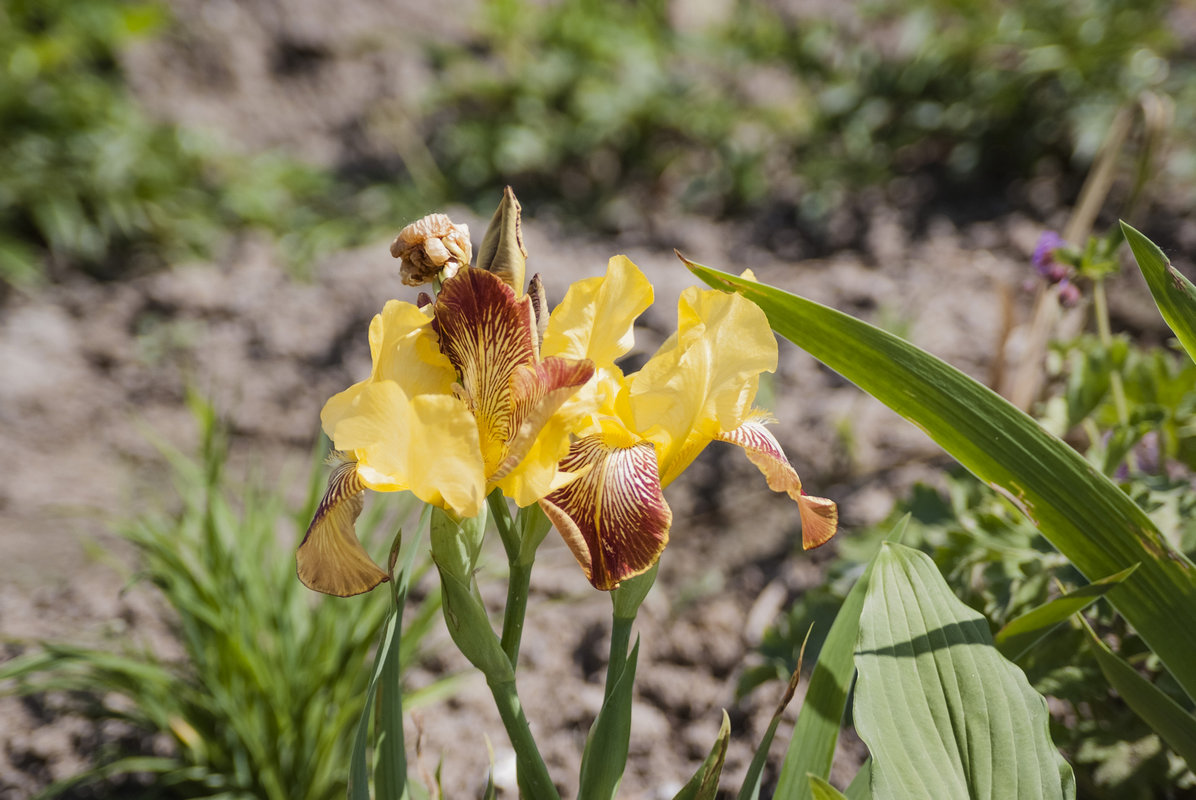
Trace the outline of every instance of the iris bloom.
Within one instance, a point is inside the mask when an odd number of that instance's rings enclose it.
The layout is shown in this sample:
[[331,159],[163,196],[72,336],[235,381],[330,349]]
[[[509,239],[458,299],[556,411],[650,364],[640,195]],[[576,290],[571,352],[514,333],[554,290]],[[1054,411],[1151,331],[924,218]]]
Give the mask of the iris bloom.
[[[558,467],[570,444],[568,420],[556,416],[562,404],[592,377],[594,366],[585,358],[540,355],[541,318],[546,312],[537,275],[528,294],[522,293],[522,268],[491,271],[469,267],[466,261],[455,275],[446,279],[434,303],[426,296],[420,305],[391,300],[370,324],[369,337],[373,366],[369,377],[329,399],[321,414],[322,423],[338,454],[327,490],[297,554],[299,578],[307,587],[345,597],[370,590],[387,579],[387,573],[370,559],[354,533],[354,522],[362,510],[364,489],[387,492],[405,490],[462,518],[476,517],[488,492],[497,487],[525,507],[564,484],[571,476]],[[469,253],[467,242],[449,249],[459,254]],[[508,195],[517,222],[518,207]],[[426,249],[435,253],[440,241]]]
[[753,303],[737,295],[692,287],[681,294],[677,330],[637,372],[626,376],[614,362],[633,346],[632,322],[652,301],[652,287],[641,271],[626,257],[611,258],[606,276],[575,283],[550,319],[542,350],[559,357],[593,361],[597,372],[584,391],[572,400],[576,438],[560,468],[580,477],[544,497],[539,503],[561,533],[593,586],[606,591],[653,566],[667,543],[672,514],[661,492],[715,439],[739,445],[765,476],[771,490],[787,493],[798,505],[805,549],[818,546],[834,536],[838,511],[831,500],[804,495],[801,482],[776,440],[765,427],[770,415],[752,406],[761,373],[776,370],[777,344],[764,313]]

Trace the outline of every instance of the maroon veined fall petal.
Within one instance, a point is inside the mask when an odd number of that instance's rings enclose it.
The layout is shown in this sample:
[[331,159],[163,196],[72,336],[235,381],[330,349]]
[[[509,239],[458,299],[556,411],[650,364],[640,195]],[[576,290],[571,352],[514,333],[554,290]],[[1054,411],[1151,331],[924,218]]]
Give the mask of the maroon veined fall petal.
[[492,475],[505,455],[506,445],[518,431],[511,387],[512,378],[520,367],[535,364],[537,359],[536,324],[529,296],[517,299],[514,291],[493,274],[480,270],[467,268],[445,282],[436,300],[433,327],[439,337],[440,349],[458,371],[466,401],[478,422],[487,475]]
[[309,588],[327,594],[346,597],[369,591],[390,578],[366,553],[355,533],[354,524],[364,505],[364,487],[356,474],[357,461],[345,460],[332,471],[326,492],[297,551],[297,571],[300,581]]
[[672,514],[661,490],[655,448],[650,442],[640,442],[628,447],[612,446],[599,434],[582,438],[573,444],[560,467],[566,471],[589,470],[571,483],[542,499],[540,505],[566,541],[593,587],[606,591],[616,588],[620,582],[646,571],[656,562],[667,543]]
[[532,446],[537,436],[549,419],[594,373],[594,364],[588,359],[577,360],[553,356],[533,365],[525,365],[515,370],[511,382],[513,435],[508,443],[506,456],[489,477],[491,481],[500,480],[519,464]]
[[765,475],[769,488],[774,491],[787,493],[798,505],[802,528],[803,549],[807,550],[824,544],[832,538],[837,530],[838,518],[837,505],[827,498],[809,496],[803,492],[800,478],[789,462],[780,445],[763,424],[770,419],[763,415],[757,415],[744,422],[738,429],[717,436],[721,440],[741,446],[745,451],[750,461]]

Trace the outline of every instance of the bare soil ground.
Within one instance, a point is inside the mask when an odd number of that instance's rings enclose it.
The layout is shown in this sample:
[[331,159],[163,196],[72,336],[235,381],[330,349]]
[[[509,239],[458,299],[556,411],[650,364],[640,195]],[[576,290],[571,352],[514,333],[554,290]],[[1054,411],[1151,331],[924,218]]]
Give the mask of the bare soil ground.
[[[268,243],[245,237],[214,263],[185,264],[125,283],[71,282],[11,298],[0,311],[0,449],[9,456],[0,492],[0,640],[44,638],[99,641],[115,632],[170,648],[169,634],[151,592],[122,592],[123,578],[96,557],[97,548],[128,558],[109,530],[111,520],[172,500],[149,431],[186,450],[197,434],[184,400],[189,388],[213,399],[235,432],[234,458],[282,474],[304,474],[324,399],[368,372],[367,323],[388,297],[410,298],[383,240],[323,260],[309,281],[296,281],[280,264]],[[658,584],[641,615],[642,644],[631,758],[622,794],[629,798],[670,797],[706,755],[726,707],[735,725],[726,785],[742,775],[782,688],[774,684],[737,701],[734,683],[767,624],[818,577],[827,553],[799,554],[795,508],[770,492],[742,455],[714,447],[668,491],[676,522]],[[1033,296],[1022,288],[1041,222],[1015,214],[966,225],[938,215],[915,236],[905,211],[879,202],[863,215],[859,246],[822,260],[788,263],[755,242],[753,227],[677,217],[665,221],[668,244],[631,237],[596,240],[566,233],[549,220],[526,220],[531,267],[544,274],[554,302],[572,280],[602,272],[609,256],[624,251],[646,271],[659,292],[636,343],[649,354],[675,325],[676,296],[692,279],[669,251],[674,246],[701,262],[734,270],[751,267],[759,278],[887,326],[984,381],[991,380],[997,351],[1016,358],[1017,336],[1008,331],[1025,319]],[[327,164],[372,152],[368,109],[419,75],[420,65],[401,44],[430,31],[447,36],[470,6],[462,0],[437,3],[435,15],[381,2],[273,4],[178,0],[179,33],[130,55],[132,82],[149,107],[163,116],[214,128],[249,150],[278,145]],[[916,480],[932,480],[945,459],[925,436],[796,349],[782,342],[781,366],[772,383],[778,436],[809,488],[840,502],[843,536],[886,515],[894,497]],[[521,669],[520,688],[550,768],[573,793],[582,742],[600,702],[610,604],[587,585],[565,547],[553,533],[536,567]],[[513,796],[513,758],[482,681],[412,716],[426,766],[443,759],[447,797],[475,797],[485,780],[488,737],[508,796]],[[50,707],[4,698],[0,700],[0,798],[20,798],[81,768],[102,734]],[[1131,324],[1151,325],[1138,289],[1129,279],[1114,312]],[[411,674],[414,686],[462,665],[447,649]],[[842,757],[844,771],[860,758],[860,747],[848,741]],[[485,222],[448,210],[479,232]]]

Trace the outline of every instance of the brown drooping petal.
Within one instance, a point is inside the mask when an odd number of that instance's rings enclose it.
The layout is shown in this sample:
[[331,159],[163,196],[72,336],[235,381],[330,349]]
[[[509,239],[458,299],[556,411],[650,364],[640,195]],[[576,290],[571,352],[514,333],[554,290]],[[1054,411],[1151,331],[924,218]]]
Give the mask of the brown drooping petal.
[[811,549],[829,541],[837,531],[838,516],[836,503],[828,499],[804,494],[799,476],[790,464],[778,442],[764,426],[765,416],[756,416],[731,432],[721,434],[717,438],[743,447],[749,459],[765,476],[770,490],[787,493],[798,505],[802,528],[803,549]]
[[357,476],[355,461],[344,461],[335,468],[330,476],[327,490],[297,551],[297,571],[300,581],[307,587],[327,594],[346,597],[369,591],[390,578],[366,553],[354,531],[354,523],[362,511],[364,488]]
[[654,445],[645,441],[626,447],[612,446],[600,433],[576,441],[561,464],[561,470],[573,472],[587,471],[571,483],[542,499],[539,504],[564,538],[591,583],[600,590],[613,590],[622,581],[646,571],[656,562],[667,543],[672,514],[660,488],[658,467]]

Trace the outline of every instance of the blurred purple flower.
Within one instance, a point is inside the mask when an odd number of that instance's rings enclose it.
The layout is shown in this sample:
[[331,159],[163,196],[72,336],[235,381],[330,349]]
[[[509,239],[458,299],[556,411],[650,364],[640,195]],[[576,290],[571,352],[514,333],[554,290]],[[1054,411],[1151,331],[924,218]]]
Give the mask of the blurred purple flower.
[[1065,280],[1068,273],[1068,267],[1055,259],[1054,255],[1056,250],[1066,246],[1066,242],[1061,238],[1057,232],[1048,230],[1041,235],[1032,256],[1032,263],[1037,272],[1052,285]]

